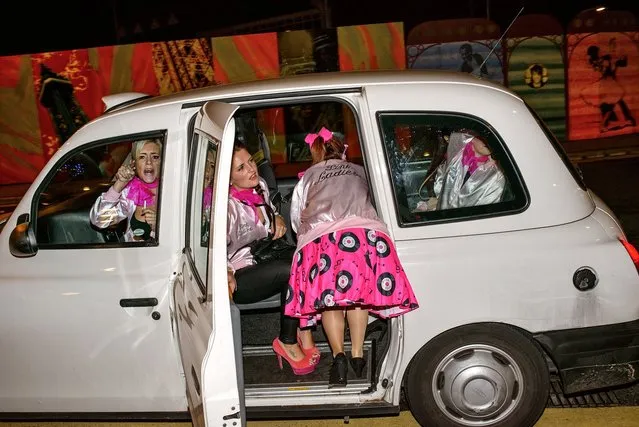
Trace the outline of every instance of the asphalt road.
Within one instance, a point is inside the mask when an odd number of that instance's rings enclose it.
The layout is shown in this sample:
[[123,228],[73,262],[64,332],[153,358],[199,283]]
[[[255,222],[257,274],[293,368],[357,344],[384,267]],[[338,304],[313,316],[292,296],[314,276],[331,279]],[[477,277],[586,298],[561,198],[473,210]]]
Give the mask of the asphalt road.
[[[578,409],[547,409],[535,427],[637,427],[639,423],[639,407],[615,407],[613,408]],[[247,422],[247,427],[313,427],[336,426],[385,427],[420,427],[408,411],[403,411],[398,417],[391,417],[361,418],[350,419],[347,425],[342,419],[275,421],[251,421]],[[51,422],[39,422],[5,423],[0,422],[0,427],[137,427],[191,427],[191,423],[185,422],[175,423],[171,422],[157,423],[153,422],[147,423],[127,423]]]

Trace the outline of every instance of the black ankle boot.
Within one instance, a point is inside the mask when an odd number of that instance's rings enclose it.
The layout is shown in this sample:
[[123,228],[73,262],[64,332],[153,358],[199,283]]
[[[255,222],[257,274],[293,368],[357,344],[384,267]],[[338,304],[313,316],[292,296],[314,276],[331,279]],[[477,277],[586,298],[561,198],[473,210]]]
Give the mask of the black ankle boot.
[[350,360],[351,367],[352,367],[357,377],[358,378],[362,378],[363,372],[366,362],[366,360],[362,357],[352,357]]
[[338,387],[345,387],[347,383],[348,364],[347,359],[344,353],[338,353],[334,358],[331,368],[329,378],[329,388]]

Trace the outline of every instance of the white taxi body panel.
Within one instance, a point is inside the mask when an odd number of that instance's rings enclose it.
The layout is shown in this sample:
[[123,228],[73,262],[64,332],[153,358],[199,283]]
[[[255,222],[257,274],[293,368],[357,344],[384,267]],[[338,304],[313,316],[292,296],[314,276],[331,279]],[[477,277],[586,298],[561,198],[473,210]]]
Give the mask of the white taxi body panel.
[[[169,286],[179,254],[181,233],[170,223],[180,218],[179,206],[170,201],[183,197],[180,185],[167,186],[163,195],[165,221],[160,222],[161,243],[155,248],[138,247],[94,249],[41,249],[33,258],[14,258],[9,252],[9,236],[18,215],[30,212],[33,194],[51,170],[44,168],[23,198],[0,236],[0,298],[8,304],[0,312],[0,344],[4,350],[0,362],[0,412],[109,412],[117,408],[121,411],[184,411],[186,407],[180,363],[171,331]],[[180,149],[179,107],[168,106],[155,112],[149,111],[136,115],[113,116],[108,120],[98,120],[77,132],[69,143],[64,144],[51,159],[49,165],[53,166],[73,148],[121,133],[137,133],[169,128],[169,138],[176,141],[167,145],[164,178],[167,182],[179,182],[185,153]],[[155,297],[160,303],[154,307],[121,308],[119,299]],[[161,314],[159,321],[151,320],[152,310]]]
[[[613,213],[596,197],[580,186],[521,99],[502,87],[461,74],[429,72],[378,72],[317,75],[213,87],[144,100],[115,110],[87,124],[59,149],[27,192],[0,234],[0,345],[4,351],[0,363],[0,414],[43,412],[186,412],[188,398],[206,425],[218,425],[219,420],[241,410],[242,401],[235,362],[230,357],[233,337],[226,279],[226,252],[222,241],[226,226],[226,204],[234,125],[209,130],[221,135],[215,203],[219,208],[211,220],[212,239],[206,276],[208,305],[190,311],[204,317],[197,343],[182,333],[189,302],[197,301],[197,293],[174,293],[175,286],[188,286],[185,256],[186,215],[192,119],[206,101],[221,101],[242,108],[296,101],[333,100],[348,104],[355,114],[360,143],[378,213],[387,224],[420,305],[419,309],[389,323],[393,333],[375,385],[369,393],[313,393],[253,395],[246,399],[247,408],[376,403],[398,405],[404,373],[420,350],[437,336],[459,326],[495,322],[512,326],[530,335],[547,331],[596,327],[636,321],[639,316],[639,275],[619,239],[626,238]],[[20,259],[9,252],[10,236],[21,215],[33,213],[32,204],[43,181],[68,153],[102,139],[155,132],[164,134],[164,149],[158,244],[153,246],[65,249],[40,248],[35,256]],[[443,112],[477,118],[495,131],[514,167],[527,203],[517,211],[475,219],[404,225],[398,218],[391,170],[378,120],[381,114]],[[596,270],[598,285],[584,293],[573,286],[573,274],[585,265]],[[158,298],[154,307],[122,308],[117,302],[124,298]],[[201,380],[201,396],[194,399],[195,387],[190,386],[191,366]],[[209,124],[196,123],[204,132]]]
[[[537,228],[567,223],[586,217],[593,211],[594,205],[587,192],[579,187],[562,162],[542,131],[527,110],[523,102],[509,93],[480,86],[433,84],[420,86],[409,84],[402,86],[375,86],[365,89],[371,120],[374,121],[375,114],[385,111],[400,112],[422,111],[445,112],[454,112],[479,118],[490,124],[507,144],[508,149],[514,159],[529,193],[530,204],[522,213],[484,219],[480,221],[464,221],[443,225],[424,227],[395,228],[395,239],[449,237]],[[376,178],[383,179],[389,177],[388,168],[384,168],[384,152],[375,149],[380,166],[380,174],[374,174]],[[392,220],[397,216],[391,212],[393,204],[391,199],[382,205],[389,210],[387,219]],[[379,132],[373,131],[370,140],[377,145],[384,145],[379,139]],[[475,99],[490,99],[490,102],[470,102]],[[390,188],[390,183],[386,183],[384,188]]]

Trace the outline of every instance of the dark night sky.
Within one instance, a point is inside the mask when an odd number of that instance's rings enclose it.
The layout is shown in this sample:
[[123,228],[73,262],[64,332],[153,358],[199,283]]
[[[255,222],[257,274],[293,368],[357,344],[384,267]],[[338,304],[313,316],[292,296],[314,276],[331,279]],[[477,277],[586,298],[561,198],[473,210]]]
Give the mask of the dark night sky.
[[[161,0],[65,0],[43,2],[39,5],[22,0],[3,3],[3,25],[0,29],[0,55],[31,53],[137,42],[190,38],[208,31],[285,14],[309,10],[325,0],[244,0],[206,1],[184,0],[177,1]],[[548,13],[554,15],[565,26],[579,11],[600,5],[619,10],[631,10],[639,20],[639,0],[589,1],[561,0],[411,0],[389,0],[386,7],[373,6],[373,1],[337,0],[326,0],[332,9],[332,25],[338,26],[403,20],[406,32],[422,21],[471,17],[486,17],[486,2],[490,2],[490,18],[497,22],[503,31],[523,4],[525,13]],[[166,24],[172,14],[179,23],[172,25]],[[143,29],[143,33],[134,33],[137,23]],[[123,28],[126,33],[118,39],[118,28]],[[150,29],[155,20],[160,28]]]

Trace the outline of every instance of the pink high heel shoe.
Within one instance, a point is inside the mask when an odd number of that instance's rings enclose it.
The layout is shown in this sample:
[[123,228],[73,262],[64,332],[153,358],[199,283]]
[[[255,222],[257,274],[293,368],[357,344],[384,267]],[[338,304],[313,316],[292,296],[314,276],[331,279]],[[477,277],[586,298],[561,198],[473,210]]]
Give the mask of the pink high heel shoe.
[[304,353],[305,357],[298,361],[292,360],[284,348],[279,338],[274,338],[272,345],[273,349],[276,354],[277,355],[280,369],[283,369],[282,357],[286,360],[291,367],[295,375],[306,375],[312,373],[316,368],[317,364],[311,354]]
[[300,337],[298,332],[297,340],[299,346],[306,356],[310,356],[316,365],[318,364],[321,356],[321,354],[319,350],[316,345],[308,349],[303,347]]

